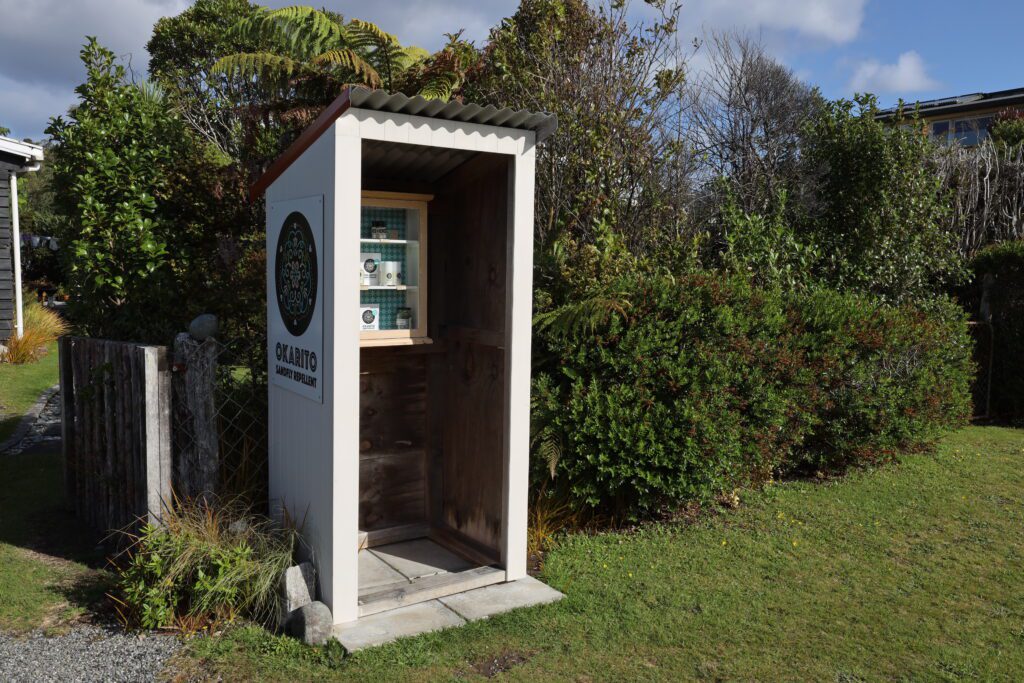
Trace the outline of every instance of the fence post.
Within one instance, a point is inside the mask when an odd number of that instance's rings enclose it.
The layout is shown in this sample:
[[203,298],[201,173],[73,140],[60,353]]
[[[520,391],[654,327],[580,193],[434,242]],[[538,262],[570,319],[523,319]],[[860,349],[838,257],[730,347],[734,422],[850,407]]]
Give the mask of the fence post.
[[150,524],[159,523],[164,510],[171,507],[170,479],[171,475],[170,410],[170,387],[167,370],[166,349],[159,347],[142,347],[144,367],[145,436],[146,487],[148,520]]
[[61,419],[62,461],[64,482],[67,500],[72,503],[75,499],[76,489],[75,464],[75,423],[73,373],[72,367],[71,340],[68,336],[63,336],[58,339],[58,349]]
[[217,410],[215,397],[218,347],[216,339],[208,338],[201,342],[194,339],[187,333],[181,333],[175,338],[174,345],[175,366],[184,370],[182,378],[180,372],[176,381],[180,391],[181,409],[177,415],[178,419],[189,425],[190,440],[178,446],[176,463],[176,492],[184,498],[207,499],[218,492],[220,471],[219,452],[219,432],[217,422]]

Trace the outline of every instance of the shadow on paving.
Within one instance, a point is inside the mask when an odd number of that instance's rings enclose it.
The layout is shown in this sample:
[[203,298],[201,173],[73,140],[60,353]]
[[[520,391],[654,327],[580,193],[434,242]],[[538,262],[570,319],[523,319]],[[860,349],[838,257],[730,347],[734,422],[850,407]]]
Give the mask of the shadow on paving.
[[[95,569],[107,569],[106,550],[101,544],[103,537],[79,521],[65,499],[59,443],[50,442],[32,447],[19,455],[0,455],[0,542],[25,549],[38,561],[57,565],[67,562],[74,562]],[[81,608],[103,622],[113,617],[106,594],[111,588],[111,575],[107,572],[80,572],[76,579],[60,586],[59,590],[72,606]]]

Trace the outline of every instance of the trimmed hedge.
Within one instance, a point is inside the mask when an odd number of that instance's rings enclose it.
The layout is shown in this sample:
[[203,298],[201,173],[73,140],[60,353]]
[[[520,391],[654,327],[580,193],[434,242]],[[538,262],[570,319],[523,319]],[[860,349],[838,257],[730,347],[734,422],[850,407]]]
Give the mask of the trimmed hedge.
[[[545,314],[535,342],[542,369],[534,379],[535,477],[550,477],[547,460],[553,460],[554,483],[579,504],[626,519],[640,518],[689,501],[701,501],[796,470],[832,470],[890,459],[900,450],[924,446],[944,429],[963,424],[970,414],[969,385],[972,369],[965,315],[951,301],[932,305],[931,309],[885,306],[865,297],[822,290],[789,293],[755,288],[745,279],[700,272],[677,279],[667,275],[624,275],[561,319],[572,324],[558,324],[558,312]],[[605,311],[580,324],[579,310]]]

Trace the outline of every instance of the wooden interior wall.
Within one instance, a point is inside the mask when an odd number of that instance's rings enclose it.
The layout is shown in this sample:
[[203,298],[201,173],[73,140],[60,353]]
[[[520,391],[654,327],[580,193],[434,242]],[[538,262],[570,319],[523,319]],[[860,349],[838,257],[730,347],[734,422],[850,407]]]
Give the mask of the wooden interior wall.
[[359,528],[364,531],[372,531],[395,526],[426,521],[426,445],[427,363],[425,355],[400,348],[369,348],[361,351],[360,382],[360,481]]
[[430,285],[431,336],[442,345],[445,354],[436,356],[430,369],[429,402],[431,431],[429,469],[431,522],[436,526],[453,530],[497,558],[502,537],[503,435],[505,427],[504,340],[506,297],[506,267],[510,160],[506,156],[480,154],[438,182],[431,208]]

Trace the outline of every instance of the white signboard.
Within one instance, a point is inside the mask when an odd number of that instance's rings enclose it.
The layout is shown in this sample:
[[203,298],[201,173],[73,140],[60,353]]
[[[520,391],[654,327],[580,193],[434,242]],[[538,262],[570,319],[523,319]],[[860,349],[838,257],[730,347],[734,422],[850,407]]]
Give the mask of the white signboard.
[[323,398],[323,195],[270,204],[268,214],[268,356],[270,382],[322,404]]

